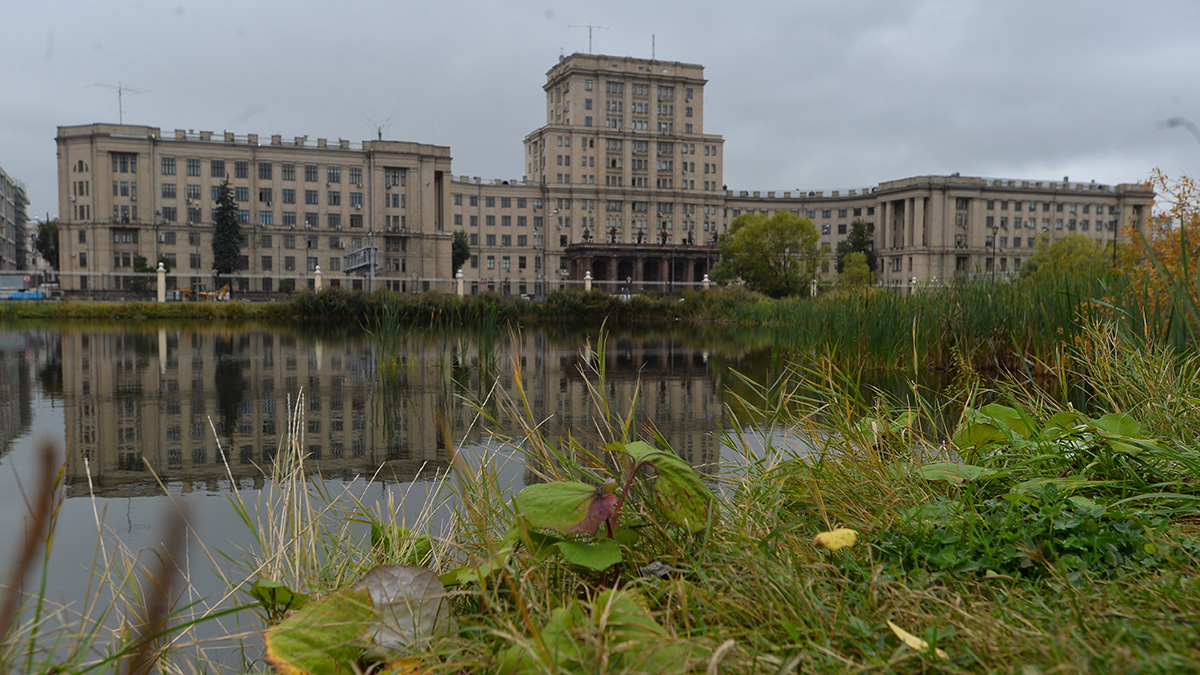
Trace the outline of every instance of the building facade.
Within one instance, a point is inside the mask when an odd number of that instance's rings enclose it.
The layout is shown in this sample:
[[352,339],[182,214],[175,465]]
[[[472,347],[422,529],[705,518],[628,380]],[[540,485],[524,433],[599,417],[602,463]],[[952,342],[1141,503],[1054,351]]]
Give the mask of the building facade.
[[[332,144],[275,136],[261,145],[256,137],[178,131],[166,138],[156,128],[98,124],[59,128],[60,221],[65,225],[60,254],[66,289],[128,289],[134,254],[173,262],[169,288],[201,284],[211,275],[211,218],[217,185],[228,176],[235,187],[246,237],[237,290],[273,293],[311,286],[318,265],[331,283],[414,292],[454,289],[449,250],[452,230],[467,233],[472,255],[462,269],[468,292],[540,295],[550,289],[582,284],[586,275],[604,291],[699,287],[717,259],[716,237],[741,213],[789,211],[811,219],[820,233],[822,281],[835,279],[834,253],[855,220],[863,220],[873,232],[878,284],[900,290],[983,274],[998,277],[1017,272],[1041,234],[1053,239],[1077,232],[1102,243],[1125,241],[1149,216],[1154,194],[1145,186],[940,176],[912,177],[849,190],[728,191],[723,177],[724,138],[704,130],[704,68],[697,64],[573,53],[546,73],[546,123],[524,138],[523,175],[518,179],[450,178],[450,148],[389,141]],[[348,251],[377,250],[376,280],[364,278],[369,267],[347,271]]]
[[[165,136],[158,128],[126,125],[95,124],[58,127],[61,286],[66,292],[128,292],[137,256],[166,263],[168,289],[200,287],[211,283],[213,218],[219,186],[227,180],[234,190],[243,237],[239,272],[230,281],[234,291],[271,294],[313,286],[318,268],[328,285],[347,285],[355,288],[384,287],[405,293],[431,290],[419,280],[450,277],[450,234],[445,226],[450,200],[447,184],[451,160],[448,147],[395,141],[335,142],[273,136],[263,144],[258,137],[178,130]],[[343,270],[349,253],[366,249],[377,251],[376,280],[365,269]]]
[[26,270],[29,263],[28,257],[27,208],[29,203],[24,187],[0,167],[0,271]]

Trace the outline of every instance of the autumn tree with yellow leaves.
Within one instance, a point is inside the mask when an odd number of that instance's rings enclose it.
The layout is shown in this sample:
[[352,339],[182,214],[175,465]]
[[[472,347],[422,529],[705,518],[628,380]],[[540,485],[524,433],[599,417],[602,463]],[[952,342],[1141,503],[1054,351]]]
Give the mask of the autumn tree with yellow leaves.
[[1140,318],[1148,325],[1152,317],[1159,326],[1160,337],[1167,337],[1165,333],[1172,332],[1187,336],[1193,347],[1200,332],[1200,296],[1197,279],[1200,263],[1200,186],[1194,178],[1187,176],[1172,178],[1156,169],[1147,183],[1156,193],[1155,210],[1145,227],[1132,233],[1130,243],[1121,249],[1122,271],[1128,278],[1130,291],[1139,295],[1138,304],[1147,315]]

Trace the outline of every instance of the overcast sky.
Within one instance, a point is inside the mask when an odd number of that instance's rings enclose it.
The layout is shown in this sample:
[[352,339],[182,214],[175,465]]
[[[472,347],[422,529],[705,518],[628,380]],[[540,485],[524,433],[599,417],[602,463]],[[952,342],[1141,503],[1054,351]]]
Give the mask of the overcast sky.
[[31,217],[56,216],[55,126],[118,121],[117,92],[103,85],[123,84],[139,91],[124,96],[124,122],[158,127],[359,140],[374,138],[380,125],[386,138],[450,145],[455,175],[520,178],[524,136],[544,123],[543,79],[560,54],[589,51],[587,24],[592,24],[594,53],[650,58],[653,38],[656,58],[702,64],[707,78],[705,130],[725,137],[725,180],[731,189],[789,190],[864,187],[907,176],[959,172],[965,175],[1120,183],[1144,180],[1155,166],[1171,174],[1199,173],[1200,143],[1186,128],[1160,129],[1162,121],[1178,116],[1200,123],[1200,1],[847,0],[755,2],[485,2],[309,1],[1,0],[0,166],[29,186]]

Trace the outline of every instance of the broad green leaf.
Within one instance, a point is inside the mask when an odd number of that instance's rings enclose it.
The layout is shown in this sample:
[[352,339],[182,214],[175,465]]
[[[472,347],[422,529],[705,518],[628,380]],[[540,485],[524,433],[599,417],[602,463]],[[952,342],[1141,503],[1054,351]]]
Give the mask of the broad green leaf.
[[1059,412],[1049,418],[1043,428],[1043,432],[1051,429],[1072,430],[1079,424],[1080,414],[1073,412]]
[[566,540],[558,542],[557,546],[563,557],[568,563],[601,571],[621,562],[622,556],[620,545],[612,540],[604,540],[592,542],[584,542]]
[[687,652],[684,646],[668,637],[660,626],[640,603],[636,595],[625,590],[606,590],[587,603],[571,600],[567,606],[554,610],[536,638],[544,649],[544,653],[535,643],[515,645],[501,653],[498,671],[504,673],[547,672],[592,673],[603,655],[607,663],[607,672],[644,673],[667,673],[684,672]]
[[974,465],[949,462],[924,465],[915,469],[916,474],[928,480],[942,480],[954,484],[960,484],[964,482],[977,480],[996,474],[994,470]]
[[574,639],[574,635],[580,630],[580,624],[585,622],[586,618],[576,601],[571,600],[569,605],[553,610],[546,624],[535,639],[540,641],[546,656],[550,663],[540,669],[536,668],[542,653],[536,645],[532,646],[532,652],[521,645],[514,645],[500,654],[498,670],[502,674],[544,671],[567,670],[562,664],[583,664],[585,660],[584,649],[590,644],[586,641]]
[[958,516],[962,510],[962,505],[958,500],[948,501],[925,502],[917,505],[908,512],[909,518],[917,522],[930,521],[944,521]]
[[547,557],[557,552],[557,545],[565,540],[561,537],[553,534],[526,529],[524,533],[524,542],[529,553],[539,560],[543,560]]
[[550,530],[564,534],[575,532],[594,534],[602,522],[612,514],[617,500],[616,495],[583,483],[567,481],[530,485],[515,496],[517,510],[533,528]]
[[1142,433],[1142,425],[1131,416],[1124,413],[1116,413],[1114,414],[1107,414],[1092,422],[1094,426],[1110,434],[1127,437],[1135,437]]
[[874,417],[865,417],[855,424],[855,431],[867,437],[869,444],[876,445],[888,435],[898,433],[907,428],[911,428],[918,416],[912,411],[905,411],[889,421],[882,421]]
[[371,522],[371,543],[373,548],[391,551],[397,551],[402,549],[406,546],[412,546],[406,561],[407,564],[420,565],[427,563],[432,551],[433,541],[429,535],[416,533],[410,529],[401,526]]
[[311,602],[265,633],[266,658],[276,672],[285,675],[354,675],[357,671],[356,665],[363,652],[362,636],[374,616],[368,592],[343,590],[315,602]]
[[655,502],[669,520],[691,532],[698,532],[706,527],[712,502],[714,498],[712,493],[703,483],[691,465],[675,454],[656,449],[645,443],[639,441],[625,445],[625,451],[633,457],[636,462],[649,464],[657,470],[658,474],[654,489]]
[[1007,436],[994,424],[987,422],[972,422],[968,420],[955,432],[952,438],[953,443],[959,447],[966,448],[979,448],[990,444],[1007,440]]
[[1098,515],[1104,511],[1104,507],[1099,505],[1091,499],[1081,496],[1076,495],[1068,498],[1069,502],[1079,509],[1088,511],[1093,513],[1093,515]]
[[404,565],[375,566],[362,577],[350,590],[368,592],[375,612],[369,633],[374,652],[385,656],[400,655],[423,649],[432,638],[446,633],[452,622],[448,598],[443,584],[433,572],[423,567]]
[[1020,412],[1011,407],[993,403],[986,405],[979,409],[979,413],[1025,438],[1029,438],[1031,434],[1028,424]]
[[1143,430],[1141,424],[1127,414],[1108,414],[1090,423],[1099,430],[1113,451],[1133,456],[1139,455],[1146,450],[1157,448],[1157,441],[1140,437]]
[[1104,485],[1108,481],[1094,481],[1081,476],[1067,476],[1065,477],[1035,477],[1016,484],[1011,488],[1011,492],[1017,494],[1035,494],[1040,492],[1047,486],[1052,485],[1062,493],[1066,493],[1083,488]]
[[308,601],[308,595],[294,591],[284,584],[268,580],[259,579],[248,592],[269,610],[275,608],[286,610],[298,609]]
[[499,543],[499,547],[494,556],[479,564],[467,564],[451,570],[439,576],[440,581],[446,586],[456,586],[474,582],[478,582],[489,577],[497,570],[505,566],[511,557],[521,536],[523,528],[518,524],[514,524]]
[[594,602],[594,620],[621,640],[610,647],[617,655],[617,660],[621,665],[617,672],[639,672],[656,673],[683,672],[687,653],[683,645],[676,642],[664,641],[665,633],[661,627],[641,604],[637,595],[628,591],[612,589],[600,593]]

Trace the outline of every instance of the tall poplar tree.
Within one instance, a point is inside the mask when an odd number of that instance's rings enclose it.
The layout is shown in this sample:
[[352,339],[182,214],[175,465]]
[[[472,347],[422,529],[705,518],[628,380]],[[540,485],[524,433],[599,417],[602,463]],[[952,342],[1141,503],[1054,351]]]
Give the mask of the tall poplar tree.
[[240,255],[241,235],[237,217],[237,205],[234,198],[234,192],[227,179],[218,187],[217,206],[214,217],[214,230],[212,242],[213,260],[213,271],[218,280],[222,276],[232,275],[238,268]]

